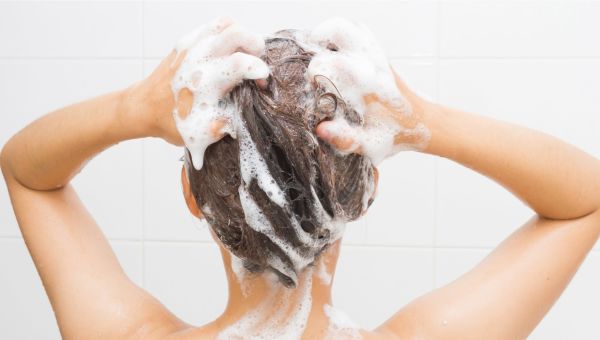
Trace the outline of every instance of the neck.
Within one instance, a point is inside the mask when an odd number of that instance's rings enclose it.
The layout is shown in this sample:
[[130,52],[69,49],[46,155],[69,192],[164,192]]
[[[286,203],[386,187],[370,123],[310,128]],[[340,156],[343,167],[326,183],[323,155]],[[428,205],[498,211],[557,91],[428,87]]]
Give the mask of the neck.
[[267,272],[259,274],[252,274],[242,267],[240,261],[221,246],[221,250],[228,280],[229,297],[227,306],[223,314],[216,322],[233,336],[239,334],[246,335],[256,331],[261,332],[268,331],[270,335],[298,333],[298,339],[305,331],[314,330],[328,330],[331,310],[331,287],[339,253],[340,241],[337,241],[321,254],[312,266],[308,267],[299,274],[297,288],[286,288],[277,280],[275,274]]

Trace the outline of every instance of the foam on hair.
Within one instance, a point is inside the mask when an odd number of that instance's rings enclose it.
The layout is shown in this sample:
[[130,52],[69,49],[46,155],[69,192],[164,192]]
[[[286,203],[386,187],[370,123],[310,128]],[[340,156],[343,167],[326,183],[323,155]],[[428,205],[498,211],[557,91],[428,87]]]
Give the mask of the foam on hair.
[[[243,267],[252,272],[272,271],[286,287],[295,287],[298,282],[298,274],[315,261],[321,252],[342,236],[346,222],[357,219],[369,206],[374,190],[373,164],[368,157],[354,154],[341,154],[315,136],[315,127],[322,121],[342,118],[353,124],[360,124],[360,114],[342,100],[333,83],[324,77],[310,77],[308,68],[316,53],[301,46],[294,31],[281,31],[266,39],[264,61],[270,68],[267,90],[259,89],[253,81],[244,81],[219,101],[217,108],[225,109],[230,118],[229,134],[213,144],[208,145],[202,155],[204,160],[194,162],[190,147],[186,149],[186,164],[200,164],[200,167],[187,166],[191,189],[198,204],[215,234],[227,249],[242,260]],[[186,131],[199,128],[189,127]]]

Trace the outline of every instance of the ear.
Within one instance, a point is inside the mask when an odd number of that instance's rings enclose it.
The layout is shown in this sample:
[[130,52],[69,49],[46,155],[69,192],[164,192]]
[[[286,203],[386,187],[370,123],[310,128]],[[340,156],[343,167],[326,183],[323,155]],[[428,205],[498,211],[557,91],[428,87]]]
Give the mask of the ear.
[[185,170],[185,166],[182,166],[181,177],[183,192],[184,198],[191,214],[199,218],[200,219],[204,218],[204,217],[201,211],[198,207],[195,199],[193,195],[191,190],[190,183],[187,177],[187,171]]
[[374,185],[374,189],[373,193],[370,198],[370,199],[374,199],[376,196],[378,188],[379,173],[377,167],[373,167]]

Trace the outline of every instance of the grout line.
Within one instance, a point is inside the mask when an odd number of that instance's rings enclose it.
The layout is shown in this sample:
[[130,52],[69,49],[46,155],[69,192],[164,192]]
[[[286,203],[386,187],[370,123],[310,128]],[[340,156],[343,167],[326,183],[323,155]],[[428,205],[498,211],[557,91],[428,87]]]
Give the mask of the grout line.
[[23,239],[22,235],[3,235],[5,236],[0,236],[0,239],[12,240],[16,240],[18,239],[23,240]]

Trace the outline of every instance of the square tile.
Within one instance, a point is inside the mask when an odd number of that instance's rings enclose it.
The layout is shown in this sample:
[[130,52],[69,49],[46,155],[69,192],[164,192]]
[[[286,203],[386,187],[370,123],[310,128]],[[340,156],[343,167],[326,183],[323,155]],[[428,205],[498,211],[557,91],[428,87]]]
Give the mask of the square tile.
[[440,32],[440,52],[442,57],[557,57],[600,57],[600,45],[595,43],[589,32],[600,32],[600,23],[597,19],[600,14],[600,2],[581,1],[475,1],[445,2],[441,3]]
[[598,112],[597,98],[600,91],[600,58],[587,60],[463,60],[441,61],[440,68],[440,102],[451,106],[526,126],[549,133],[575,145],[600,158],[600,116]]
[[142,4],[138,2],[33,2],[21,1],[17,2],[0,2],[0,41],[4,41],[0,47],[0,57],[140,57],[142,50]]
[[81,199],[107,236],[112,239],[127,239],[140,240],[142,236],[143,209],[142,140],[134,140],[120,143],[104,151],[91,160],[72,182]]
[[379,181],[375,200],[366,214],[367,228],[367,243],[375,245],[381,244],[390,245],[433,246],[435,215],[435,160],[433,156],[412,152],[402,152],[382,162],[378,168],[379,172]]
[[424,249],[405,249],[393,247],[366,247],[342,246],[334,280],[333,293],[333,305],[348,314],[352,320],[365,329],[372,329],[381,324],[410,301],[433,288],[433,251]]
[[208,227],[205,221],[200,221],[190,213],[185,201],[181,181],[181,169],[184,164],[180,159],[183,155],[183,148],[172,145],[160,139],[144,139],[144,146],[144,237],[149,240],[177,240],[188,241],[197,240],[212,241]]
[[144,10],[144,53],[146,57],[162,57],[170,52],[178,38],[194,28],[224,14],[229,16],[258,32],[268,33],[287,28],[309,28],[329,17],[338,16],[361,21],[368,25],[373,31],[387,51],[390,57],[407,56],[432,56],[435,52],[436,6],[433,1],[369,2],[347,2],[342,5],[338,2],[301,2],[297,1],[235,2],[224,1],[195,3],[185,2],[146,2]]
[[213,320],[223,312],[226,305],[228,295],[227,281],[223,267],[222,258],[216,244],[183,242],[147,242],[145,244],[145,288],[156,297],[172,312],[186,322],[199,326],[207,323]]

